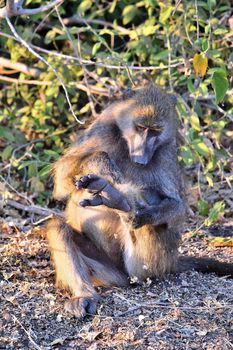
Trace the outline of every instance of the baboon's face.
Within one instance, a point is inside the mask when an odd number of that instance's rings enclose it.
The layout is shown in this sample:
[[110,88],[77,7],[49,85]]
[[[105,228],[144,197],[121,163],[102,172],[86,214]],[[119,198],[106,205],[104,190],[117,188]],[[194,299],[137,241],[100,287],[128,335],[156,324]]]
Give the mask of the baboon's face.
[[155,110],[153,106],[147,106],[133,107],[128,109],[126,114],[120,118],[120,122],[117,123],[122,133],[123,138],[126,140],[128,146],[129,154],[131,161],[138,164],[145,165],[149,164],[157,148],[161,143],[161,136],[164,130],[164,126],[161,124],[156,116]]
[[149,164],[159,146],[174,139],[175,140],[176,127],[175,102],[171,95],[162,92],[152,84],[146,87],[135,91],[131,90],[131,93],[124,96],[122,101],[116,105],[116,119],[115,119],[123,137],[127,143],[130,158],[132,162],[145,166]]
[[151,128],[147,127],[145,124],[139,123],[133,123],[131,130],[124,134],[124,138],[126,139],[129,151],[129,155],[132,161],[139,164],[144,165],[148,164],[152,158],[156,150],[161,132],[159,129]]

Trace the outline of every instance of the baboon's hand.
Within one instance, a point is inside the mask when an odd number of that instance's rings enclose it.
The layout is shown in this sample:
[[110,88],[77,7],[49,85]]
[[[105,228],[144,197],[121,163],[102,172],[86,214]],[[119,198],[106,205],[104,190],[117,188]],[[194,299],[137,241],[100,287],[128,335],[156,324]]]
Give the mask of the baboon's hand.
[[94,315],[96,314],[97,304],[99,299],[98,295],[93,297],[79,297],[81,298],[76,297],[69,300],[65,303],[65,310],[69,312],[79,319],[82,320],[87,315]]
[[88,174],[87,176],[83,176],[76,181],[76,185],[78,189],[85,189],[93,195],[87,198],[88,199],[83,199],[79,204],[84,207],[89,206],[93,206],[104,205],[110,208],[120,210],[127,212],[131,210],[128,202],[124,195],[109,182],[105,179],[94,174]]
[[106,187],[109,182],[105,179],[94,174],[88,174],[88,175],[80,177],[80,178],[75,180],[75,184],[78,189],[86,189],[91,193],[96,193],[100,192]]
[[132,227],[135,229],[137,229],[147,224],[150,224],[151,222],[151,216],[150,211],[148,207],[143,205],[144,206],[138,207],[138,208],[135,213],[133,217],[131,217]]

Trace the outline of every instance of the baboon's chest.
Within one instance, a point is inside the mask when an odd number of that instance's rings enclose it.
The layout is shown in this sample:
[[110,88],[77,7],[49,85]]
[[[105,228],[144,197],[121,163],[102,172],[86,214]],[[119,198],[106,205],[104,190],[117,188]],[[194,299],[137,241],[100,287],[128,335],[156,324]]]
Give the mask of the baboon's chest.
[[154,205],[158,205],[161,201],[162,200],[158,192],[153,188],[149,188],[149,189],[142,190],[142,197],[147,204],[151,206]]

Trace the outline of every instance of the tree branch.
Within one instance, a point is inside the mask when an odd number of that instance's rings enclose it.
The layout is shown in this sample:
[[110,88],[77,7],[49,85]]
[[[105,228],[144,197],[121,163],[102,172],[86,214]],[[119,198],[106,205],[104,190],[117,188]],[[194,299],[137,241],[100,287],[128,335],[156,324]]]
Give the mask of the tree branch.
[[30,16],[28,15],[33,15],[39,13],[44,12],[56,6],[62,2],[64,1],[62,0],[54,0],[49,3],[49,4],[33,9],[25,9],[22,7],[23,3],[23,0],[7,0],[6,6],[0,9],[0,18],[4,18],[8,17],[9,18],[14,16],[25,15]]
[[[31,49],[32,48],[40,52],[47,53],[45,54],[56,56],[67,60],[81,62],[85,65],[93,65],[98,67],[102,67],[107,69],[126,70],[124,69],[139,70],[160,70],[158,71],[164,70],[168,68],[168,65],[150,66],[135,66],[130,63],[128,64],[124,64],[120,63],[117,65],[110,64],[106,63],[98,62],[69,55],[62,54],[55,51],[50,51],[43,48],[35,45],[31,45]],[[175,67],[184,66],[184,60],[179,58],[178,62],[171,64],[170,67],[175,68]],[[1,36],[13,39],[19,42],[21,41],[17,39],[17,37],[10,35],[4,32],[0,31],[0,36]],[[115,58],[109,57],[104,60],[108,60],[113,59]],[[188,61],[192,62],[192,58]]]
[[[0,81],[5,81],[11,83],[19,84],[36,85],[51,85],[54,83],[51,81],[42,81],[36,80],[20,79],[8,77],[9,76],[0,75]],[[92,94],[97,95],[109,97],[109,89],[105,88],[98,87],[93,85],[89,85],[89,89]],[[74,82],[69,82],[68,85],[74,86],[83,91],[87,93],[88,89],[85,84]]]
[[36,52],[34,50],[29,44],[29,43],[24,40],[17,32],[15,28],[8,17],[6,15],[6,18],[5,18],[10,29],[16,39],[25,47],[35,56],[41,61],[47,65],[53,72],[59,81],[63,89],[71,112],[75,119],[78,123],[83,124],[83,122],[79,120],[75,114],[75,113],[71,104],[67,90],[65,84],[63,80],[58,73],[54,67],[43,57]]
[[87,18],[82,18],[80,15],[76,14],[71,17],[63,19],[63,23],[66,25],[79,24],[85,23],[84,24],[88,23],[89,24],[94,24],[106,27],[109,27],[116,30],[122,34],[129,35],[131,32],[132,31],[128,29],[123,27],[103,20]]
[[40,75],[40,71],[37,69],[33,68],[29,68],[26,64],[18,62],[12,62],[8,59],[6,58],[0,57],[0,66],[10,68],[19,71],[23,73],[34,77],[38,77]]

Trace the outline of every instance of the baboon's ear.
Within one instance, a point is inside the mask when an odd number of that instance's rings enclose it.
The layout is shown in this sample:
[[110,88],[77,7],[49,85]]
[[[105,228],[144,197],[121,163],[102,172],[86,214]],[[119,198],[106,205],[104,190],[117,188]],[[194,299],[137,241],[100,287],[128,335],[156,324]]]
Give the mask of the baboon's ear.
[[129,88],[130,89],[127,89],[123,92],[122,97],[123,100],[126,100],[131,98],[135,95],[135,91]]
[[170,95],[171,99],[171,100],[174,106],[176,106],[177,102],[177,98],[176,95],[172,94]]

